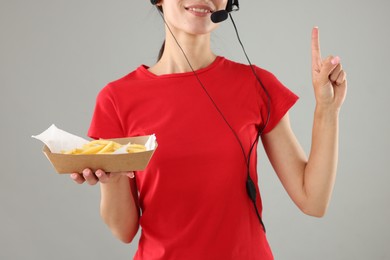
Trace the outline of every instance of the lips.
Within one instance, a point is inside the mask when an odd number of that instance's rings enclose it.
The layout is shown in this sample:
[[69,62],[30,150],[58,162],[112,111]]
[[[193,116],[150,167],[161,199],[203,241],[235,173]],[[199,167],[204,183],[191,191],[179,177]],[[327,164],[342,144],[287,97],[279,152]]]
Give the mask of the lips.
[[193,5],[185,7],[186,10],[196,15],[204,16],[205,15],[210,14],[214,12],[209,6],[203,5]]

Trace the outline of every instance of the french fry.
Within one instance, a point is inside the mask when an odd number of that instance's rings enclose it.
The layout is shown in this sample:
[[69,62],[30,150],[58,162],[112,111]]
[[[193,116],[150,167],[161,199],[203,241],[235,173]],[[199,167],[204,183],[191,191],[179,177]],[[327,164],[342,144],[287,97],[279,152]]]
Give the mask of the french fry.
[[96,154],[100,151],[101,151],[104,146],[102,145],[92,145],[94,146],[89,146],[85,148],[84,149],[81,153],[82,154]]
[[[122,147],[122,145],[116,142],[108,140],[104,140],[100,139],[98,140],[94,140],[89,142],[85,144],[80,148],[76,148],[68,151],[62,151],[63,154],[67,154],[76,155],[81,154],[85,155],[98,154],[109,154],[114,152],[118,149]],[[134,153],[146,151],[146,147],[144,145],[138,144],[128,144],[127,151],[129,153]]]
[[129,146],[127,148],[127,152],[129,153],[133,153],[146,151],[146,147],[144,145],[136,144],[129,144]]
[[109,141],[99,152],[96,153],[100,154],[107,153],[112,153],[114,150],[114,143],[113,141]]

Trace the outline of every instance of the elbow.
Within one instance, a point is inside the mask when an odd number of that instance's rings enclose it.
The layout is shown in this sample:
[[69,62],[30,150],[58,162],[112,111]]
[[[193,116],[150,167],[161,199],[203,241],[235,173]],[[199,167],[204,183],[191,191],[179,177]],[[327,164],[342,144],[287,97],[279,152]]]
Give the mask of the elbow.
[[138,229],[137,227],[136,229],[131,232],[126,232],[126,233],[122,231],[123,232],[117,232],[113,230],[112,232],[114,236],[120,240],[122,242],[126,244],[130,244],[134,239],[137,233]]
[[115,220],[108,218],[104,218],[102,215],[103,219],[103,220],[110,230],[113,235],[122,242],[126,244],[128,244],[132,242],[135,237],[137,233],[139,228],[139,224],[138,219],[128,219],[120,221],[119,222],[116,218]]
[[315,206],[301,206],[299,207],[302,212],[306,215],[313,217],[319,218],[323,218],[325,215],[327,211],[327,206],[313,205]]
[[319,218],[323,218],[325,215],[326,214],[326,210],[302,210],[303,213],[309,216]]
[[299,201],[296,203],[300,210],[306,215],[317,218],[322,218],[326,215],[330,200],[329,198],[322,196],[314,196],[306,193],[304,197]]

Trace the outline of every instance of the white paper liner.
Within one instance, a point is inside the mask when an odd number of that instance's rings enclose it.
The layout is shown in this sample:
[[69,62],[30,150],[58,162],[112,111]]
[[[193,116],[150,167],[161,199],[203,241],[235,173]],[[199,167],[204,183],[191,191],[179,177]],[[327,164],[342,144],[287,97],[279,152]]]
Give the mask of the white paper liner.
[[[85,139],[67,132],[58,128],[53,124],[39,135],[32,135],[32,137],[41,141],[49,148],[52,153],[60,153],[63,151],[68,151],[77,148],[81,148],[85,144],[89,142],[89,141]],[[155,149],[156,139],[155,135],[153,133],[149,138],[145,144],[146,150],[149,151]],[[130,143],[123,146],[114,152],[114,154],[122,154],[127,153],[127,147]]]

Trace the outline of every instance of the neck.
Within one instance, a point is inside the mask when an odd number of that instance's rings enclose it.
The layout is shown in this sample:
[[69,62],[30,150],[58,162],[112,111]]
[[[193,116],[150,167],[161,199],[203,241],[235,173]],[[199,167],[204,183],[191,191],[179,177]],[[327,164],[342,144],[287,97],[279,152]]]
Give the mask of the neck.
[[210,34],[198,35],[181,34],[175,35],[177,41],[181,48],[181,50],[175,40],[169,31],[167,31],[166,36],[164,52],[160,60],[152,67],[149,70],[153,73],[158,75],[176,73],[190,72],[191,68],[183,54],[182,50],[183,50],[193,69],[196,70],[207,67],[209,65],[215,60],[216,56],[211,50],[210,43]]

